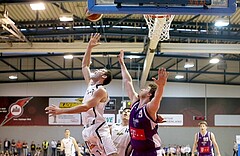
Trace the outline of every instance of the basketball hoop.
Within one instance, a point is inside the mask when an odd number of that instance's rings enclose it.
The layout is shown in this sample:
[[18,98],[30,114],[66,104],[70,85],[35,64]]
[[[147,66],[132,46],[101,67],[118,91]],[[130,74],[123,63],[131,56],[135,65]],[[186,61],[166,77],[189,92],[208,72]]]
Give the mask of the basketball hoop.
[[[169,38],[169,33],[170,25],[175,15],[155,15],[145,14],[144,17],[147,23],[149,31],[148,36],[150,39],[151,40],[156,42],[161,41],[168,40]],[[153,48],[155,48],[154,46]]]

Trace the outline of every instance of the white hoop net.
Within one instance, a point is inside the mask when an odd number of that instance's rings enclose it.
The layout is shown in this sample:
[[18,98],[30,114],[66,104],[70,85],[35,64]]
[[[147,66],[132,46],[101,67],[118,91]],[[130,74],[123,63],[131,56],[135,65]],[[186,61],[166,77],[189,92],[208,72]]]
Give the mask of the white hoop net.
[[144,17],[147,23],[149,29],[148,38],[149,36],[150,40],[157,41],[161,41],[168,40],[169,38],[169,31],[171,23],[174,17],[174,15],[153,15],[145,14]]

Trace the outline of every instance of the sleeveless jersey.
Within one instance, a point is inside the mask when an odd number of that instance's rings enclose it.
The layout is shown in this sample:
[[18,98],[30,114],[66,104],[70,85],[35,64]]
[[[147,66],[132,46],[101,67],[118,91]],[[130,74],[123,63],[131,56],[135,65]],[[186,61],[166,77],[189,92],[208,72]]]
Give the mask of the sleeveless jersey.
[[[105,106],[109,101],[109,97],[108,100],[106,102],[102,103],[100,103],[94,107],[90,109],[86,112],[82,112],[82,117],[83,125],[85,126],[89,126],[96,123],[101,123],[105,122],[105,118],[103,116],[104,111],[105,107]],[[99,88],[104,86],[96,85],[89,85],[87,89],[84,97],[83,102],[84,103],[90,99],[93,94],[98,88]]]
[[64,148],[65,155],[68,156],[75,156],[75,149],[73,141],[73,138],[71,137],[67,138],[63,138],[62,140]]
[[206,132],[206,133],[207,134],[203,135],[199,132],[197,133],[198,137],[197,146],[198,144],[197,151],[199,152],[199,156],[212,156],[213,154],[213,148],[211,138],[211,134],[210,132]]
[[126,149],[127,149],[130,143],[129,126],[127,125],[128,126],[124,126],[121,124],[113,124],[112,127],[112,139],[117,149],[119,156],[125,156]]
[[137,103],[134,103],[131,109],[129,124],[130,128],[131,141],[131,145],[133,149],[139,152],[143,152],[151,150],[160,149],[161,144],[161,140],[157,132],[158,127],[157,123],[156,123],[151,119],[147,113],[146,109],[146,105],[140,108],[138,108],[139,106],[139,101],[135,102]]

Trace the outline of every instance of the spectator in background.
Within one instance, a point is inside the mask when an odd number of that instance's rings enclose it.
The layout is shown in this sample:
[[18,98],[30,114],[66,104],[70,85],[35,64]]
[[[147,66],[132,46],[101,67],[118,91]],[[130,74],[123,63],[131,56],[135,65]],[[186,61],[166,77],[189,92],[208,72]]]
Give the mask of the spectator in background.
[[164,152],[166,156],[168,156],[168,150],[169,152],[168,148],[169,149],[167,146],[163,146],[163,148],[165,152]]
[[16,150],[16,143],[14,139],[12,139],[11,144],[11,150],[13,154]]
[[46,140],[44,140],[42,144],[42,148],[44,153],[43,152],[43,156],[48,156],[48,152],[49,142]]
[[11,144],[10,141],[6,138],[4,142],[4,153],[7,151],[11,150],[10,149]]
[[176,154],[177,156],[181,156],[181,146],[177,145],[176,148]]
[[27,156],[28,152],[28,143],[25,141],[24,140],[22,145],[23,151],[23,156]]
[[2,140],[0,138],[0,153],[2,150]]
[[90,154],[88,148],[87,148],[85,143],[83,143],[81,144],[82,152],[84,153],[81,153],[85,156],[90,156]]
[[13,152],[13,156],[18,156],[18,153],[17,149]]
[[57,145],[57,156],[60,156],[61,154],[61,141],[59,140],[58,139],[57,143],[56,147]]
[[174,145],[171,145],[169,149],[170,154],[168,155],[172,156],[176,155],[176,149]]
[[4,156],[10,156],[9,150],[5,150],[7,151],[4,153]]
[[233,152],[233,156],[238,156],[238,145],[236,141],[234,141]]
[[40,156],[40,154],[42,150],[40,145],[39,143],[36,147],[36,154],[35,152],[34,156]]
[[190,145],[186,145],[185,148],[185,150],[186,156],[190,156],[191,154],[191,149]]
[[33,140],[31,143],[30,152],[31,150],[31,156],[35,156],[34,155],[36,151],[36,146]]
[[52,152],[51,156],[55,156],[56,154],[55,155],[56,151],[57,143],[55,139],[54,138],[51,142],[51,146]]
[[162,156],[166,156],[165,151],[165,150],[162,146],[160,150],[162,154]]
[[16,144],[17,152],[19,156],[21,156],[21,155],[22,151],[21,153],[22,149],[22,143],[19,139]]

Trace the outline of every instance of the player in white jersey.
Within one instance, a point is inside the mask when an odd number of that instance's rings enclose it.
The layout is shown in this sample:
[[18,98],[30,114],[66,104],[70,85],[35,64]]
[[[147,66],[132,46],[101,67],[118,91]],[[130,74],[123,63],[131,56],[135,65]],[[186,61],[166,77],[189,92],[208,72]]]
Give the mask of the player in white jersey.
[[71,137],[70,135],[70,131],[69,129],[65,129],[65,136],[61,141],[61,146],[60,148],[62,152],[64,149],[65,156],[75,156],[75,155],[76,150],[78,152],[78,156],[82,156],[79,149],[76,141],[75,138]]
[[129,128],[129,122],[130,108],[124,108],[121,114],[121,123],[117,123],[112,125],[111,128],[112,139],[117,148],[119,156],[126,156],[130,155],[131,151],[130,139]]
[[108,94],[106,90],[103,86],[108,84],[112,81],[112,76],[110,71],[106,69],[100,69],[93,72],[90,71],[91,56],[92,50],[94,47],[100,44],[99,42],[101,35],[97,33],[96,34],[92,34],[85,54],[82,63],[82,70],[84,78],[88,86],[82,105],[78,105],[74,107],[70,108],[60,108],[54,105],[50,106],[45,109],[48,114],[52,115],[65,114],[82,113],[82,117],[84,128],[83,133],[82,131],[83,138],[87,145],[91,154],[95,156],[113,156],[117,155],[117,150],[111,138],[110,130],[103,116],[104,109],[109,100]]

